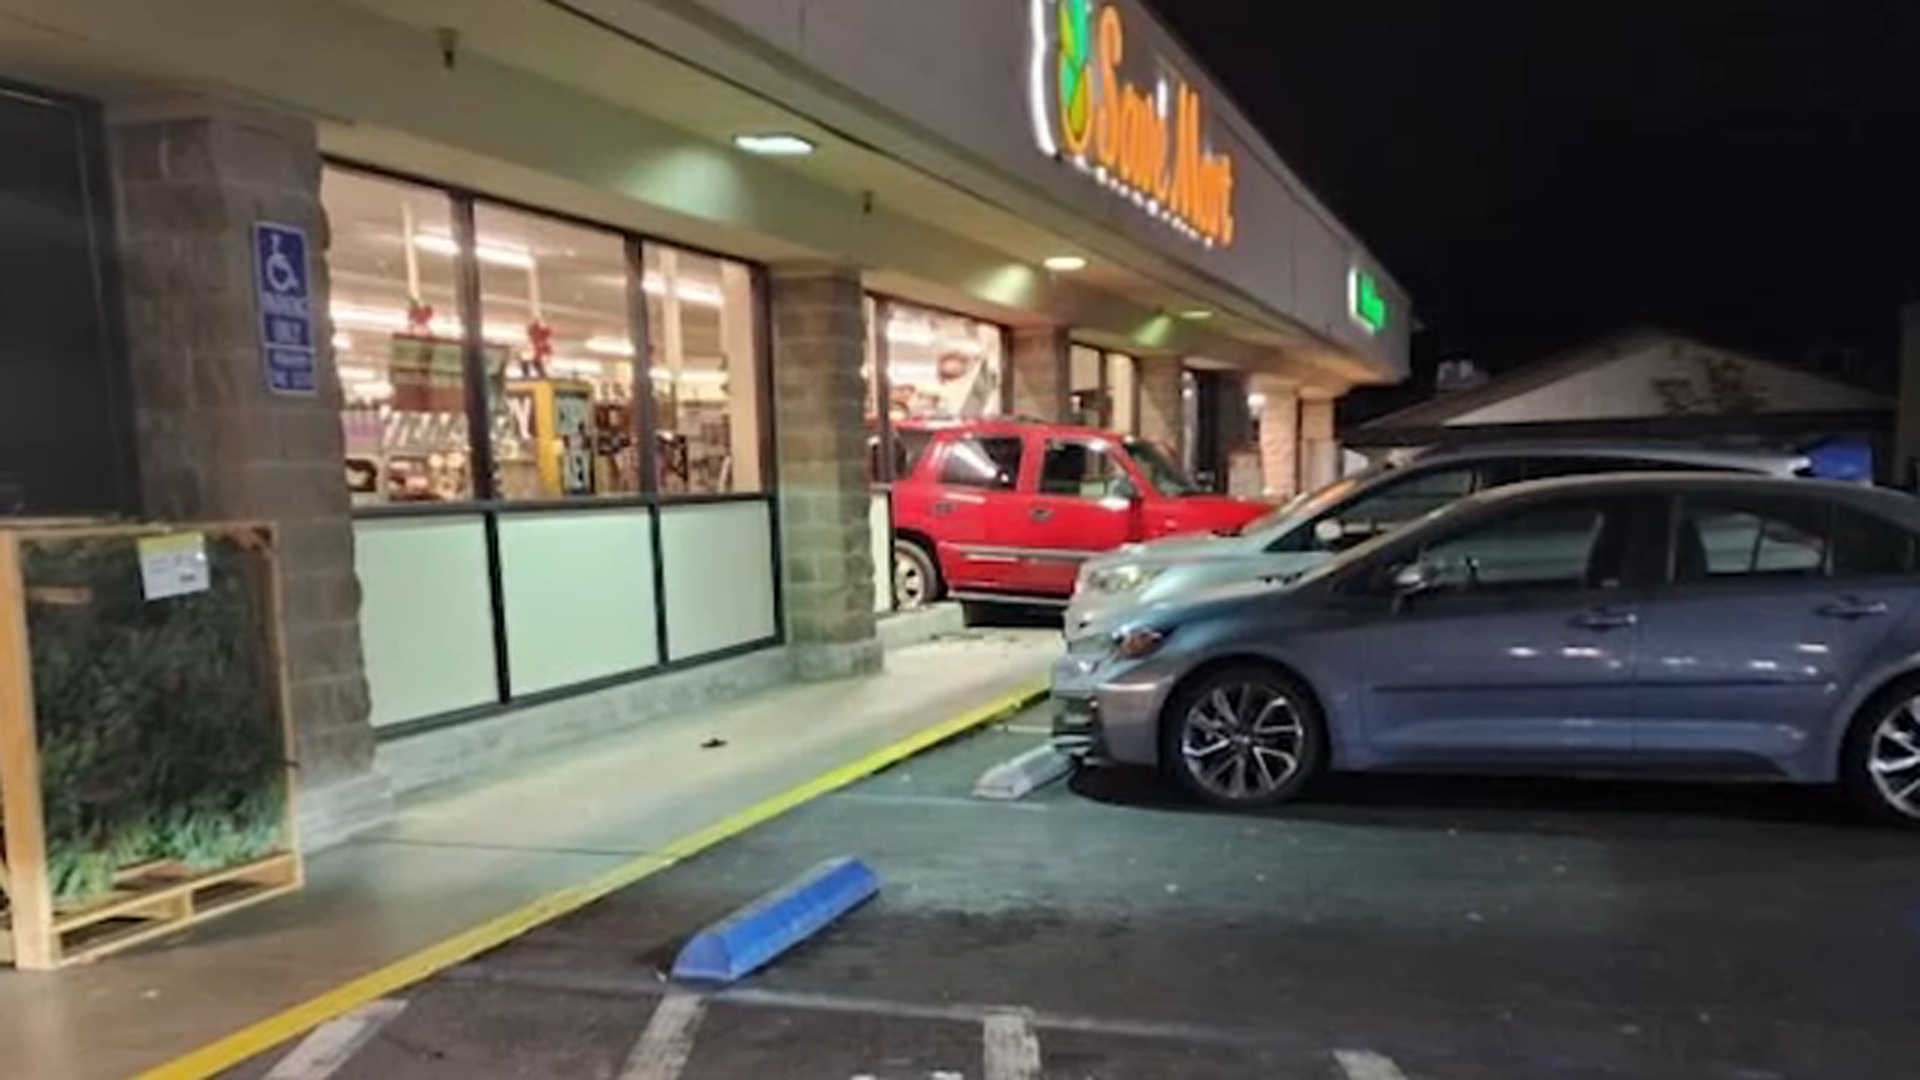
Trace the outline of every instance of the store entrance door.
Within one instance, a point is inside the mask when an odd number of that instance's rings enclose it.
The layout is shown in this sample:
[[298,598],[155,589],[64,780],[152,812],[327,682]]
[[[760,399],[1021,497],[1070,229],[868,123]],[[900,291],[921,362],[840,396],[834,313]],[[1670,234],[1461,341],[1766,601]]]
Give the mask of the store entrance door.
[[96,115],[90,107],[0,85],[0,383],[0,515],[100,514],[132,510],[127,450],[128,412],[119,388],[120,372],[109,315],[121,301],[106,273],[112,242],[105,211],[108,187]]
[[1202,486],[1214,491],[1226,491],[1233,452],[1247,445],[1251,438],[1251,420],[1247,403],[1244,377],[1235,371],[1193,370],[1188,373],[1192,390],[1188,470]]

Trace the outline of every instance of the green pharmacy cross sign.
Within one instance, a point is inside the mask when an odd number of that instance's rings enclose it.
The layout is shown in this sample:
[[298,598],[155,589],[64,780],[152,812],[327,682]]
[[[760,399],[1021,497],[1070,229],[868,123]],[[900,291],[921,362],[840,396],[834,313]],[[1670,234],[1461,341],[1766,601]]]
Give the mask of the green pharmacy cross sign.
[[1378,280],[1371,274],[1357,267],[1350,270],[1348,280],[1349,314],[1353,321],[1371,336],[1379,334],[1387,328],[1390,316],[1389,304],[1380,289]]

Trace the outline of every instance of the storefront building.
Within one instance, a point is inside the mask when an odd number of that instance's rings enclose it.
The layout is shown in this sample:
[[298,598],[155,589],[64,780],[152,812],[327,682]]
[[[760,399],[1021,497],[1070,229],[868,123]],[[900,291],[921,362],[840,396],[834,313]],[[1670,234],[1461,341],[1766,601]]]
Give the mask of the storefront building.
[[890,0],[464,0],[256,5],[237,0],[0,0],[0,313],[0,512],[273,520],[281,534],[292,689],[310,828],[323,839],[377,819],[394,790],[453,776],[508,754],[622,725],[720,689],[867,670],[882,661],[874,624],[886,607],[886,497],[902,424],[1008,415],[1083,422],[1158,440],[1228,480],[1230,456],[1252,460],[1257,489],[1287,495],[1334,459],[1330,404],[1350,387],[1404,376],[1411,306],[1381,266],[1299,183],[1180,45],[1135,0],[999,0],[903,4]]

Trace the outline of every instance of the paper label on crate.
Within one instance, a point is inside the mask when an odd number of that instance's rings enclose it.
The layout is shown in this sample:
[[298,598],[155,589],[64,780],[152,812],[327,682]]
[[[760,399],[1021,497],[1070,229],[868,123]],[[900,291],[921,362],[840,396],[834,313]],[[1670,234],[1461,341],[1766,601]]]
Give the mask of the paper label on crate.
[[139,540],[137,544],[144,596],[147,600],[154,601],[205,592],[210,588],[210,569],[203,535],[196,533],[184,533],[148,537]]

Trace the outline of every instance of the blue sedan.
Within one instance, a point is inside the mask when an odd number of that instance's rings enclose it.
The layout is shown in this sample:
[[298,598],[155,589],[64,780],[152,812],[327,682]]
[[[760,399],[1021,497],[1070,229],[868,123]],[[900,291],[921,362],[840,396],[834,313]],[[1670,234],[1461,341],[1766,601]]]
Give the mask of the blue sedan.
[[1149,611],[1115,633],[1073,641],[1055,674],[1055,745],[1088,761],[1159,766],[1200,798],[1235,808],[1284,802],[1321,770],[1517,769],[1541,772],[1648,773],[1843,784],[1870,808],[1892,819],[1920,824],[1920,580],[1915,574],[1920,501],[1897,491],[1836,484],[1720,475],[1631,474],[1528,483],[1477,494],[1357,548],[1292,584],[1243,587]]

